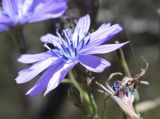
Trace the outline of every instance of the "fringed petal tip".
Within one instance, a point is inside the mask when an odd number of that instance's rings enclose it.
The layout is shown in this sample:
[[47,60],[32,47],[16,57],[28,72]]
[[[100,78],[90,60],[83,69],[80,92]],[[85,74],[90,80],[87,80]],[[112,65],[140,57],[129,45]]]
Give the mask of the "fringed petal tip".
[[24,82],[21,80],[20,81],[18,76],[15,80],[17,84],[19,84],[26,83]]
[[53,60],[53,58],[49,58],[40,62],[38,62],[31,66],[25,69],[20,71],[17,78],[15,79],[18,84],[20,83],[24,83],[29,81],[33,79],[35,77],[40,73],[49,67],[54,63],[52,62],[56,62],[60,60],[58,59]]
[[48,40],[47,41],[46,38],[48,39],[48,36],[49,37],[53,34],[47,33],[47,34],[40,37],[40,41],[43,42],[48,43]]
[[110,34],[108,34],[110,38],[111,38],[123,30],[121,26],[119,24],[115,24],[109,27],[109,29],[108,33]]
[[52,34],[48,33],[49,34],[43,35],[40,39],[40,41],[44,43],[50,43],[55,45],[59,44],[59,43],[62,39]]
[[113,25],[117,30],[118,31],[122,31],[123,29],[119,24],[115,24]]
[[35,86],[29,90],[25,95],[34,96],[36,95],[32,94],[32,91],[38,87],[36,86]]
[[45,97],[50,91],[53,91],[51,90],[46,90],[43,96]]

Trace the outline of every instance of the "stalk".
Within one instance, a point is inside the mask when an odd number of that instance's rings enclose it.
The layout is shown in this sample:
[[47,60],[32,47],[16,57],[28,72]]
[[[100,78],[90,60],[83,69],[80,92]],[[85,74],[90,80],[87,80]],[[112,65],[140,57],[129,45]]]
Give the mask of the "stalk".
[[24,31],[24,26],[18,25],[16,27],[12,28],[11,29],[9,32],[9,36],[10,36],[13,42],[15,47],[19,49],[17,50],[22,54],[26,53],[27,49],[27,44],[24,36],[23,29]]
[[83,99],[83,104],[87,112],[88,119],[99,119],[99,117],[97,111],[97,106],[94,99],[93,95],[89,92],[89,93],[81,87],[77,81],[76,81],[72,71],[70,71],[69,74],[69,80],[70,78],[69,83],[71,84],[79,91]]

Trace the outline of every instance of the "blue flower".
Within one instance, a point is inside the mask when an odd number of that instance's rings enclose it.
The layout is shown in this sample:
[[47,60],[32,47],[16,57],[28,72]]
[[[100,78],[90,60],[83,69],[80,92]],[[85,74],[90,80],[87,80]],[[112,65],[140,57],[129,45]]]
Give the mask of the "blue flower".
[[12,26],[16,26],[17,24],[21,24],[36,22],[46,20],[52,18],[56,18],[61,16],[66,10],[67,9],[66,0],[2,0],[2,8],[0,11],[0,31],[6,31]]
[[[40,73],[45,70],[45,71],[40,78],[35,84],[27,93],[28,94],[32,96],[39,94],[41,92],[46,89],[45,93],[43,94],[45,95],[58,86],[64,78],[69,70],[70,70],[78,63],[79,63],[89,70],[93,72],[102,72],[105,68],[110,66],[110,63],[104,59],[93,55],[94,54],[99,54],[108,53],[113,51],[121,47],[127,43],[114,44],[110,44],[104,45],[104,43],[109,41],[111,38],[122,30],[122,28],[117,24],[111,26],[110,24],[104,24],[99,27],[98,30],[90,34],[88,32],[90,25],[90,19],[89,15],[80,18],[74,31],[73,30],[69,28],[63,31],[62,37],[57,31],[58,38],[56,35],[48,34],[41,37],[41,41],[45,43],[44,45],[48,50],[49,51],[43,53],[37,54],[26,54],[21,56],[18,60],[19,62],[27,64],[31,64],[34,63],[33,65],[19,72],[19,76],[15,79],[18,84],[28,82]],[[52,49],[47,45],[48,43],[53,44],[54,48]]]

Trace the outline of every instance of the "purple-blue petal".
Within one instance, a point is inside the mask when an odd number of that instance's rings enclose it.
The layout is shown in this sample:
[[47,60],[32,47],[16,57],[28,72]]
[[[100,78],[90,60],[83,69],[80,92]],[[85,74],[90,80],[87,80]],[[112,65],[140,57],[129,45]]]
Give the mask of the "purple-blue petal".
[[3,31],[8,31],[9,29],[9,27],[8,26],[4,24],[0,24],[0,32]]
[[125,42],[125,43],[114,44],[110,44],[102,45],[94,47],[88,47],[81,50],[78,52],[86,55],[93,54],[100,54],[109,53],[116,50],[120,48],[129,42]]
[[47,59],[36,63],[30,67],[23,70],[18,73],[19,74],[17,78],[15,79],[18,84],[27,82],[34,78],[35,77],[40,73],[45,70],[45,69],[58,62],[60,62],[58,61],[62,59],[57,59],[49,58]]
[[[63,15],[67,8],[67,0],[2,0],[2,9],[0,15],[0,23],[6,23],[6,24],[8,27],[15,26],[18,24],[23,24],[21,25],[31,22],[37,22],[42,21],[53,18],[57,18]],[[3,19],[3,17],[7,17],[5,18],[10,22],[5,22],[7,21]],[[2,28],[0,31],[7,30],[2,27]]]
[[28,17],[30,23],[31,22],[36,22],[49,19],[52,18],[56,18],[61,16],[62,15],[63,15],[67,8],[67,5],[66,0],[59,1],[55,0],[47,0],[49,1],[43,0],[45,1],[39,2],[40,3],[35,5],[37,6],[34,6],[34,11],[32,15]]
[[41,53],[35,54],[25,54],[20,56],[20,58],[18,58],[18,61],[22,63],[26,63],[26,64],[38,62],[52,57],[54,60],[54,58],[57,59],[57,58],[55,55],[54,57],[52,53],[48,51],[48,52]]
[[11,22],[9,18],[10,17],[8,17],[4,15],[2,14],[4,13],[0,13],[1,14],[0,17],[0,23],[3,24],[1,23],[8,24]]
[[101,28],[98,28],[100,29],[90,34],[91,35],[91,39],[88,45],[89,46],[94,46],[95,47],[102,44],[107,42],[113,37],[121,31],[122,31],[122,29],[120,25],[116,24],[112,26],[108,27],[110,26],[107,24],[106,25],[106,29],[104,24],[102,28],[102,25]]
[[37,95],[47,88],[48,83],[50,79],[51,79],[55,72],[57,72],[62,66],[63,68],[63,66],[65,62],[60,62],[52,66],[45,71],[40,78],[35,84],[26,94],[32,96],[36,96]]
[[2,0],[2,5],[3,9],[5,12],[5,14],[6,12],[9,16],[14,17],[14,15],[16,15],[18,11],[18,7],[16,1],[17,0]]
[[80,63],[86,68],[91,71],[96,72],[102,72],[105,68],[110,66],[110,63],[104,59],[96,56],[90,55],[80,55],[82,56],[78,56],[80,57],[78,58]]
[[69,71],[79,62],[76,60],[70,61],[70,60],[66,62],[62,68],[61,66],[61,70],[60,68],[57,72],[56,71],[50,80],[48,84],[47,88],[44,94],[44,96],[54,89],[59,85],[66,75],[68,71]]
[[41,42],[48,43],[55,45],[55,46],[59,46],[62,39],[52,34],[49,33],[45,35],[40,38]]
[[81,17],[78,22],[75,29],[73,34],[72,39],[76,48],[77,45],[77,43],[78,45],[80,41],[85,37],[88,32],[90,25],[90,16],[88,15]]

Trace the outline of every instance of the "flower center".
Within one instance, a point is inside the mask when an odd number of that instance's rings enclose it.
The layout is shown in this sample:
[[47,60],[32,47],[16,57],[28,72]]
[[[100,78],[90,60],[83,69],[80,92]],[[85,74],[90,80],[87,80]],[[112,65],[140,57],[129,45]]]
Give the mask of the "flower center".
[[[57,30],[57,35],[62,39],[59,46],[55,47],[63,57],[68,59],[72,59],[76,58],[77,54],[77,50],[75,46],[74,47],[74,43],[72,39],[73,32],[72,29],[68,29],[70,28],[66,29],[65,29],[62,34],[62,36],[60,35],[58,31]],[[64,37],[65,38],[62,37],[63,35]]]
[[[81,39],[79,39],[79,34],[78,32],[77,38],[73,40],[73,34],[74,34],[72,29],[68,28],[64,30],[63,31],[61,35],[58,31],[56,33],[60,39],[55,43],[53,43],[54,47],[54,50],[55,48],[58,52],[58,55],[61,56],[62,56],[66,59],[69,60],[76,59],[79,54],[78,51],[85,47],[89,42],[90,40],[90,35],[87,35],[87,37],[84,33],[84,37]],[[46,43],[45,46],[48,50],[52,50]]]
[[[72,40],[72,36],[73,32],[71,28],[70,30],[69,28],[63,31],[62,35],[60,35],[60,33],[58,31],[56,32],[59,38],[60,38],[58,42],[59,43],[53,43],[54,46],[52,50],[52,47],[51,49],[49,45],[45,43],[44,46],[46,48],[51,51],[55,50],[54,49],[58,52],[55,53],[59,56],[61,56],[68,60],[76,58],[77,54],[77,50],[75,46],[74,45],[73,41]],[[55,55],[55,54],[53,51],[54,55]]]

